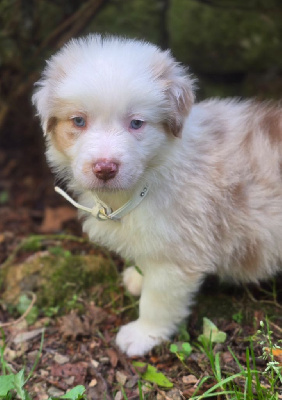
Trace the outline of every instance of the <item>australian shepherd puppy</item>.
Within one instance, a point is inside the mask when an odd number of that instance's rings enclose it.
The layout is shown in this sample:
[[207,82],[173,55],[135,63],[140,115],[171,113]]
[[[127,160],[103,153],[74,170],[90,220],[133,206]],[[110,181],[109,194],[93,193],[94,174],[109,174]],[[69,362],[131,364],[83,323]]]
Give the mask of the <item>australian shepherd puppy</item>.
[[76,206],[82,208],[83,228],[91,240],[117,252],[137,265],[143,273],[132,267],[124,272],[124,282],[128,290],[135,295],[140,295],[140,314],[138,319],[122,327],[116,338],[118,346],[129,356],[142,355],[173,334],[180,322],[188,316],[193,297],[206,275],[212,273],[238,281],[255,282],[269,277],[279,270],[282,257],[282,111],[277,105],[252,101],[223,100],[214,99],[194,104],[194,81],[184,68],[170,54],[147,42],[95,35],[91,35],[82,39],[72,40],[48,61],[33,97],[46,139],[48,162],[57,175],[66,182],[67,191],[77,200]]

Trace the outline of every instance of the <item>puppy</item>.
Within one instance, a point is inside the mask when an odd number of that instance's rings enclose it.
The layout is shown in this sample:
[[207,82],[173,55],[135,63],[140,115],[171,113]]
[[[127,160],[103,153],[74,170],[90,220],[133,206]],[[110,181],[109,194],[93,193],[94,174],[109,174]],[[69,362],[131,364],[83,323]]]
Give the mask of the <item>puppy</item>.
[[51,167],[78,201],[75,205],[82,209],[83,228],[91,240],[119,253],[140,267],[142,275],[133,267],[124,272],[124,282],[128,290],[135,295],[140,295],[140,318],[120,328],[116,339],[118,346],[129,356],[142,355],[175,333],[180,322],[187,317],[193,298],[206,274],[215,273],[235,281],[254,282],[270,277],[279,269],[282,253],[282,115],[279,106],[251,101],[224,100],[212,99],[194,105],[193,80],[186,71],[170,54],[147,42],[94,35],[71,41],[49,60],[32,98],[41,120],[47,146],[47,158]]

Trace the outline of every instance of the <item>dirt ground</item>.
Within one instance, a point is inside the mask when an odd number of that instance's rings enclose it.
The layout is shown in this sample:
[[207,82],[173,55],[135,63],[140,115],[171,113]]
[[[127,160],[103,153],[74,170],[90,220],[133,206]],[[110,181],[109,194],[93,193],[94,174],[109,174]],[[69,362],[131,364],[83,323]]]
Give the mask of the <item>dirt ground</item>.
[[[173,387],[166,389],[155,383],[148,383],[140,378],[140,371],[133,365],[133,361],[122,354],[115,345],[114,340],[118,327],[136,316],[138,306],[137,301],[126,293],[116,272],[121,272],[125,262],[112,254],[89,243],[82,234],[80,225],[76,218],[76,211],[54,192],[53,178],[43,158],[43,149],[30,148],[18,150],[0,150],[0,273],[2,269],[0,301],[0,325],[5,335],[5,359],[14,371],[18,371],[25,365],[27,375],[39,354],[40,358],[33,374],[26,387],[34,399],[43,400],[51,396],[58,397],[74,386],[80,384],[86,386],[87,399],[124,399],[140,399],[140,389],[146,399],[190,399],[202,377],[212,374],[210,364],[205,354],[196,346],[197,338],[202,332],[203,317],[209,318],[219,329],[228,335],[224,343],[215,345],[214,352],[220,352],[221,367],[225,376],[238,372],[238,367],[230,352],[230,347],[242,365],[246,365],[246,348],[249,344],[249,339],[259,328],[260,321],[269,317],[274,342],[280,340],[282,333],[282,277],[261,287],[238,288],[221,284],[213,277],[208,278],[199,294],[189,321],[180,334],[173,338],[173,343],[191,342],[193,349],[192,354],[183,361],[170,351],[170,344],[166,343],[153,350],[148,356],[137,359],[155,367],[173,383]],[[37,278],[42,276],[38,269],[31,272],[30,268],[45,262],[46,258],[55,264],[54,275],[58,264],[61,272],[59,288],[55,282],[48,286],[50,278]],[[36,317],[23,319],[16,323],[11,323],[20,317],[18,301],[24,292],[35,301]],[[105,264],[105,269],[95,275],[94,281],[80,267],[85,260],[98,260]],[[254,346],[257,368],[265,369],[267,361],[261,358],[262,348],[256,342]],[[67,258],[76,265],[80,275],[71,277],[71,266],[65,274],[62,266]],[[208,379],[197,394],[202,393],[214,384],[216,380]],[[282,358],[279,354],[277,360],[282,364]]]

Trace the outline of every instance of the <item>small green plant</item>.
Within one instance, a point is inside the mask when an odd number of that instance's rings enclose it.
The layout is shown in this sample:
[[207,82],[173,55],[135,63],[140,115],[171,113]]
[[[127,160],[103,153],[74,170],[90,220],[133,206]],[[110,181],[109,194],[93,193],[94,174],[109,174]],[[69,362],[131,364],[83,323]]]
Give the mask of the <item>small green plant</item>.
[[[268,320],[260,323],[260,330],[250,339],[250,343],[245,352],[246,364],[242,365],[230,347],[228,349],[238,367],[239,372],[235,374],[229,374],[222,370],[220,359],[220,352],[216,352],[214,346],[217,343],[224,343],[226,340],[226,334],[222,332],[208,319],[204,317],[203,324],[203,333],[199,336],[195,347],[199,348],[206,356],[210,366],[211,374],[202,379],[190,400],[198,400],[223,396],[222,398],[229,400],[278,400],[279,387],[282,392],[282,368],[275,359],[274,355],[276,351],[280,349],[279,345],[273,343],[272,332],[270,329]],[[184,341],[177,343],[172,343],[169,350],[177,356],[184,366],[186,361],[192,350],[192,348],[189,342]],[[264,371],[258,370],[254,350],[254,343],[258,343],[262,348],[262,357],[268,362]],[[215,381],[214,385],[200,395],[196,395],[208,380]]]
[[9,199],[10,199],[10,195],[8,191],[4,190],[5,191],[0,191],[0,204],[3,205],[7,203],[8,203]]
[[[18,399],[25,400],[32,400],[32,398],[25,388],[26,383],[30,380],[39,361],[42,351],[43,344],[44,338],[44,333],[42,334],[40,348],[35,361],[31,370],[29,374],[25,378],[25,368],[21,369],[18,373],[13,373],[8,364],[5,360],[4,356],[5,346],[5,336],[2,330],[2,341],[3,343],[0,347],[0,366],[1,370],[0,381],[0,400],[11,400],[15,398],[14,395],[16,395]],[[86,389],[83,385],[78,385],[71,390],[67,393],[57,398],[51,397],[47,400],[67,399],[76,400],[86,400],[84,393]]]
[[66,309],[67,311],[71,311],[71,310],[75,309],[79,311],[82,311],[84,307],[80,300],[78,295],[77,294],[73,294],[71,298],[66,302]]
[[164,388],[171,388],[173,387],[173,383],[161,372],[160,372],[153,366],[143,362],[135,361],[134,360],[133,365],[136,371],[140,376],[142,379],[146,381],[157,385]]
[[[246,348],[246,366],[243,366],[235,355],[230,347],[227,347],[237,365],[239,369],[239,373],[228,376],[224,378],[220,363],[220,353],[215,353],[213,348],[212,341],[201,335],[199,339],[201,343],[199,347],[208,357],[213,375],[209,377],[205,377],[200,383],[191,400],[199,400],[215,396],[223,395],[226,399],[243,400],[278,400],[278,385],[282,383],[281,368],[274,358],[273,350],[280,347],[273,344],[272,337],[272,332],[269,328],[269,324],[266,319],[266,323],[261,322],[261,328],[250,341],[250,347]],[[268,360],[267,365],[264,371],[259,371],[256,364],[256,360],[253,347],[254,343],[259,338],[261,347],[262,345],[264,359]],[[201,395],[196,396],[196,394],[208,378],[216,379],[217,383]],[[237,384],[239,378],[245,383],[243,388]],[[262,384],[262,378],[267,381],[267,384]]]
[[282,368],[279,364],[275,359],[274,355],[276,350],[281,350],[281,346],[273,343],[272,336],[273,332],[270,329],[269,322],[267,317],[265,321],[260,321],[260,328],[257,332],[253,339],[253,340],[257,339],[262,347],[263,353],[261,357],[267,361],[267,366],[263,374],[266,378],[273,391],[278,381],[282,384]]
[[240,311],[238,312],[233,314],[232,317],[233,321],[238,322],[236,323],[241,324],[243,321],[243,315],[242,311]]
[[187,342],[182,342],[184,343],[180,343],[176,344],[174,343],[170,345],[170,352],[176,355],[178,359],[182,362],[184,362],[185,359],[189,357],[192,352],[192,346]]

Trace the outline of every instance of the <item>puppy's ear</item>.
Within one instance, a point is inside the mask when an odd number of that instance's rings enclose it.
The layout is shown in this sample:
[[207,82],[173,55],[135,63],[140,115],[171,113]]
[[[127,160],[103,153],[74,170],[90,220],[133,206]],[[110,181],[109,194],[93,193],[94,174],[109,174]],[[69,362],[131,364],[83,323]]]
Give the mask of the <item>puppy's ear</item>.
[[43,80],[37,82],[36,85],[37,87],[32,97],[32,102],[34,106],[35,106],[37,111],[37,115],[40,117],[41,123],[42,128],[45,136],[47,135],[47,133],[51,131],[54,125],[54,118],[50,117],[49,112],[49,94],[48,81],[45,79],[41,79]]
[[163,51],[165,52],[158,53],[153,63],[152,69],[155,76],[160,82],[165,93],[168,103],[168,115],[165,124],[167,130],[177,137],[181,137],[184,121],[189,113],[194,100],[194,86],[195,80],[189,76],[185,68],[176,62],[169,51]]
[[50,58],[47,62],[46,66],[39,81],[35,83],[35,89],[34,93],[32,97],[32,103],[36,108],[37,114],[40,118],[43,131],[45,136],[53,131],[55,125],[56,119],[53,115],[54,113],[54,97],[58,86],[62,79],[66,75],[63,67],[64,63],[64,51],[60,51],[55,55]]

